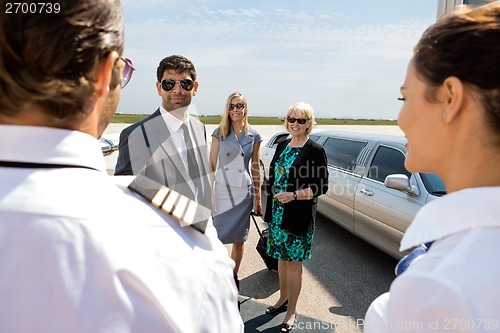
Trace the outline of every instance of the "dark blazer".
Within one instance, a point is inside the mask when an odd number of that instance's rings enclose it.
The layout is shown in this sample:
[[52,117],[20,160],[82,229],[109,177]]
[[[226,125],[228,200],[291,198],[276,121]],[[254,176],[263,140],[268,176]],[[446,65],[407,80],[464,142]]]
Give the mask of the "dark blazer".
[[136,175],[140,173],[157,182],[165,185],[201,203],[207,207],[211,208],[211,187],[208,175],[208,151],[205,126],[196,118],[190,115],[189,121],[191,128],[197,158],[202,160],[198,162],[201,178],[194,181],[198,192],[196,196],[187,182],[189,175],[182,157],[178,152],[177,148],[171,137],[170,132],[162,117],[159,108],[156,111],[146,118],[124,129],[120,134],[119,153],[115,170],[115,175]]
[[[310,139],[304,145],[301,151],[290,168],[286,187],[283,191],[291,192],[310,187],[313,192],[313,198],[310,200],[296,200],[285,204],[281,228],[295,234],[304,235],[311,229],[314,230],[316,214],[317,198],[318,196],[327,192],[328,188],[328,177],[327,160],[325,152],[322,146]],[[275,163],[283,151],[290,141],[290,139],[279,144],[276,150],[270,165],[270,169],[269,182],[266,187],[267,202],[264,220],[268,222],[272,221],[272,186],[274,186],[275,170]]]

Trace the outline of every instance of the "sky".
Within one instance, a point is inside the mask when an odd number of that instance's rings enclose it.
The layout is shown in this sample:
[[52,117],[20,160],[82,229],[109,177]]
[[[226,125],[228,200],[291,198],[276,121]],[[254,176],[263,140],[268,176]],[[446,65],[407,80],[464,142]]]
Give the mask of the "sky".
[[312,105],[316,117],[337,118],[396,119],[401,106],[399,89],[403,82],[408,62],[412,55],[412,49],[425,29],[435,21],[438,0],[240,0],[193,0],[189,1],[153,0],[122,0],[125,18],[125,57],[132,59],[136,70],[128,86],[123,90],[118,113],[150,114],[156,110],[162,102],[155,88],[157,66],[161,59],[172,54],[184,55],[194,63],[198,74],[199,90],[193,100],[191,112],[200,115],[221,115],[229,94],[237,91],[242,92],[248,100],[249,116],[269,116],[284,117],[289,107],[300,100]]

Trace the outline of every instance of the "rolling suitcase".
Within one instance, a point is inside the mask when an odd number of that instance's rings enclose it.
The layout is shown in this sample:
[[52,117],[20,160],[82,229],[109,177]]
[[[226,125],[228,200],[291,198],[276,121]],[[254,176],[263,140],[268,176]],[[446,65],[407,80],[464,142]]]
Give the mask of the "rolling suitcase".
[[278,271],[278,260],[274,258],[269,256],[266,252],[267,243],[268,235],[268,228],[261,231],[257,223],[255,218],[256,214],[252,211],[251,216],[258,232],[259,236],[259,240],[256,246],[256,249],[263,260],[265,264],[269,271],[274,270]]

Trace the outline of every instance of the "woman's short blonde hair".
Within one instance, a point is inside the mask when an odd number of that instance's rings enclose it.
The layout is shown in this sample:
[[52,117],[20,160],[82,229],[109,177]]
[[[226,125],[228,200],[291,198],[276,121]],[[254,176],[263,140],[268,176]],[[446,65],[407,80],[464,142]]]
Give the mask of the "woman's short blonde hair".
[[297,113],[304,117],[304,118],[308,119],[309,123],[305,133],[308,135],[310,134],[313,128],[314,124],[314,111],[310,104],[303,102],[298,102],[290,107],[286,115],[284,125],[287,130],[289,125],[288,118],[292,113]]

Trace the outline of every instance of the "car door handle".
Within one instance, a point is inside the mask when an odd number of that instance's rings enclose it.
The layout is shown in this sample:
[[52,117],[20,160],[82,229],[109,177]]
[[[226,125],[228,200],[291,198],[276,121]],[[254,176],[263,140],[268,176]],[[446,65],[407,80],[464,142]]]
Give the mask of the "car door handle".
[[369,190],[363,189],[360,190],[361,193],[366,195],[369,196],[373,196],[374,194],[374,192]]

